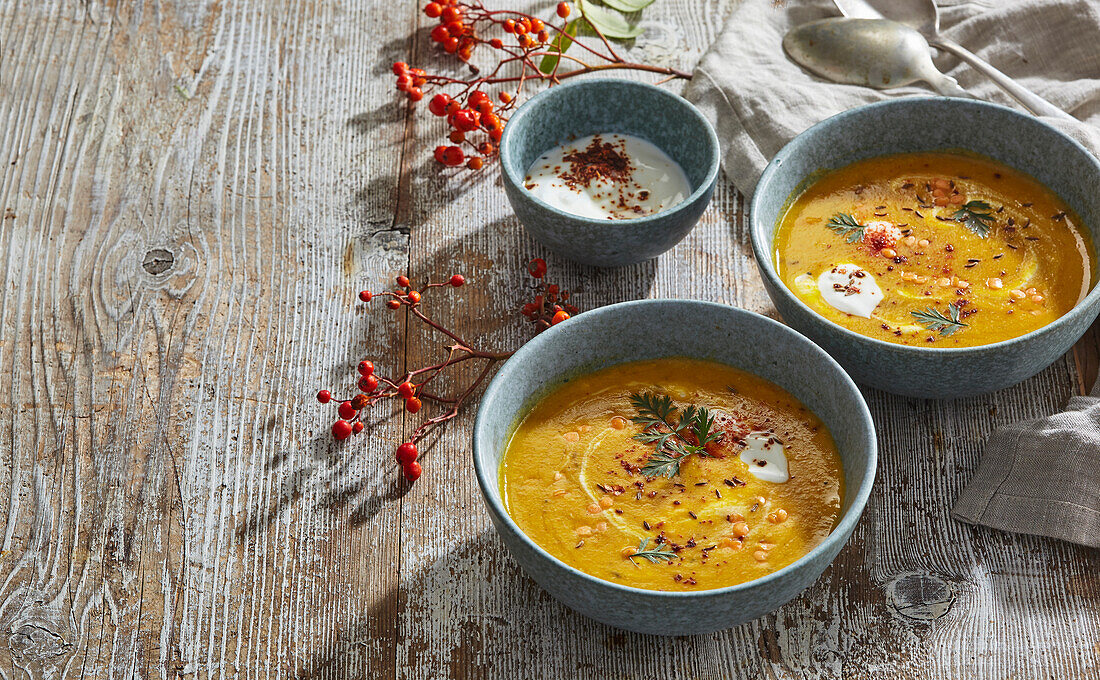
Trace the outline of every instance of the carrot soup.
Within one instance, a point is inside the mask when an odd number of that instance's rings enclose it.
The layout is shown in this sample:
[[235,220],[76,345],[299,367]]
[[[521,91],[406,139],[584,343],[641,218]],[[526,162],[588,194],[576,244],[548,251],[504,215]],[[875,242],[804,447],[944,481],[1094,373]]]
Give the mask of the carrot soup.
[[941,347],[968,347],[1003,341],[1037,330],[1066,314],[1087,294],[1095,280],[1093,245],[1078,216],[1056,195],[1031,177],[994,161],[964,153],[904,153],[864,160],[826,174],[800,194],[781,217],[774,242],[776,267],[782,281],[799,299],[821,315],[857,333],[893,343]]
[[841,461],[833,439],[822,421],[786,391],[761,378],[721,364],[685,359],[664,359],[623,364],[574,379],[543,398],[518,425],[510,439],[500,469],[499,481],[506,510],[524,533],[553,556],[591,576],[638,588],[674,591],[714,589],[753,580],[794,562],[824,540],[839,521],[844,484]]

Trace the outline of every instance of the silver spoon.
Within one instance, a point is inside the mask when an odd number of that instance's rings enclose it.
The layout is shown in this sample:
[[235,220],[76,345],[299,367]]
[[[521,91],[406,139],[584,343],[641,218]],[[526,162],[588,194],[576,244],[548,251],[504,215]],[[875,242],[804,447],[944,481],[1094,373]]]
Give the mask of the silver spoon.
[[949,96],[972,98],[954,79],[938,71],[932,61],[927,41],[914,29],[897,22],[881,19],[834,18],[814,21],[794,28],[784,36],[783,47],[791,58],[815,74],[836,82],[868,86],[878,89],[888,89],[923,81],[940,93]]
[[934,0],[832,0],[838,8],[846,17],[874,19],[887,18],[909,26],[922,34],[930,45],[955,55],[989,78],[1033,114],[1076,120],[1072,116],[1021,85],[974,53],[957,43],[939,34],[939,15]]

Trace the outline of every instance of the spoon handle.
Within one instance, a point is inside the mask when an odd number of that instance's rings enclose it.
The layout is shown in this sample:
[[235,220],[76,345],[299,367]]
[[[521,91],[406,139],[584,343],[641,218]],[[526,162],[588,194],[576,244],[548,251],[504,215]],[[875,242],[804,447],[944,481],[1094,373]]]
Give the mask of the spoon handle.
[[1077,120],[1061,109],[1024,87],[977,55],[955,42],[941,36],[930,41],[930,44],[955,55],[986,76],[1003,89],[1026,109],[1036,115],[1057,117],[1062,119]]

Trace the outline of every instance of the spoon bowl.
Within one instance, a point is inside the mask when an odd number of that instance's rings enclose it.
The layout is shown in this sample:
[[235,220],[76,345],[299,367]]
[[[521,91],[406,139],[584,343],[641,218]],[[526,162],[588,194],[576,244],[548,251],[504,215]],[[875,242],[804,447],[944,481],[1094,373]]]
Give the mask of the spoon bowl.
[[960,88],[955,80],[938,71],[932,61],[927,41],[918,31],[897,22],[883,19],[863,19],[834,17],[803,24],[789,31],[783,39],[783,48],[792,59],[815,74],[835,82],[887,89],[924,81],[941,94],[969,98],[969,94]]

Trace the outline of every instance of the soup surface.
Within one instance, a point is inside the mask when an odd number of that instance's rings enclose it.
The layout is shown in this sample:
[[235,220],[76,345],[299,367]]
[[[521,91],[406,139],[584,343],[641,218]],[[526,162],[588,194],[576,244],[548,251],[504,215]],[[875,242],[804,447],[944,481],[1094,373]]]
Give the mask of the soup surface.
[[825,175],[796,198],[781,219],[775,238],[775,263],[781,279],[803,302],[825,317],[858,333],[896,343],[926,346],[974,346],[1006,340],[1039,329],[1068,312],[1086,295],[1094,280],[1093,246],[1078,217],[1055,195],[1031,177],[985,158],[953,153],[922,153],[887,156],[862,161]]
[[572,380],[541,400],[514,431],[500,468],[500,486],[506,509],[527,536],[560,560],[593,576],[632,587],[676,591],[713,589],[753,580],[787,565],[806,554],[832,531],[840,514],[843,480],[841,461],[830,434],[818,418],[784,390],[758,377],[720,364],[683,359],[664,359],[619,365]]

